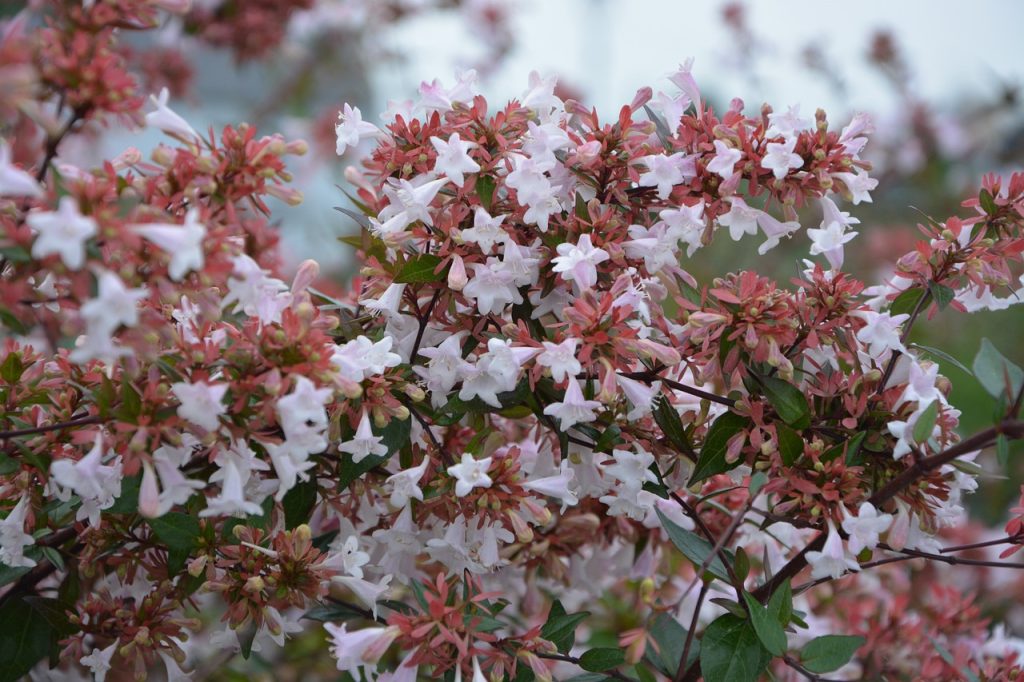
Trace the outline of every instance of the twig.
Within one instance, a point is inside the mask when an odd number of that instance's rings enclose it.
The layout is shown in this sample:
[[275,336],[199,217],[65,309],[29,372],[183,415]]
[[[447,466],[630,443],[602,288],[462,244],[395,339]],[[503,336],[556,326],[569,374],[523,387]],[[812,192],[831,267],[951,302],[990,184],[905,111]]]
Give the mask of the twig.
[[672,682],[680,682],[686,673],[685,665],[689,657],[689,653],[691,648],[703,603],[709,589],[709,582],[703,582],[694,610],[683,648],[674,678]]
[[698,388],[686,385],[674,380],[666,378],[653,371],[649,370],[648,371],[638,372],[620,373],[621,376],[642,381],[649,384],[655,381],[660,381],[665,385],[675,390],[682,392],[730,407],[735,406],[735,401],[728,398],[711,393]]
[[454,461],[452,457],[438,440],[431,428],[431,426],[419,412],[408,398],[401,397],[400,400],[407,408],[423,429],[444,463],[449,466],[454,465]]
[[40,434],[79,426],[102,423],[105,419],[99,415],[85,415],[87,416],[76,417],[64,422],[42,426],[0,432],[0,440],[4,440],[16,437]]
[[[901,343],[905,343],[909,337],[911,329],[922,310],[930,303],[932,295],[930,289],[926,289],[923,295],[918,301],[909,318],[905,326],[900,338]],[[895,368],[897,362],[902,353],[898,350],[894,349],[881,378],[875,393],[880,395],[884,390]]]

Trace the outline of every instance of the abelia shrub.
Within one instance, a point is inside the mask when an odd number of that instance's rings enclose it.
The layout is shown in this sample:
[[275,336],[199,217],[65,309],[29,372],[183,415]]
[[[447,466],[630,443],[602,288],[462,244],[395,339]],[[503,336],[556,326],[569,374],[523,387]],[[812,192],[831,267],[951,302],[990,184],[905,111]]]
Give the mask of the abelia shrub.
[[[1023,437],[1024,372],[986,341],[971,365],[996,404],[993,424],[964,434],[937,361],[948,355],[912,342],[917,323],[1014,305],[1021,293],[1024,174],[986,178],[961,215],[923,223],[920,240],[885,282],[865,283],[843,269],[845,248],[857,246],[854,211],[877,187],[863,153],[872,125],[862,114],[837,127],[821,112],[749,110],[737,99],[719,113],[702,97],[689,63],[672,75],[664,93],[644,88],[611,119],[556,92],[554,79],[533,75],[523,96],[493,110],[465,74],[452,86],[424,82],[416,102],[394,106],[380,128],[346,105],[336,124],[338,155],[373,141],[360,167],[345,171],[354,191],[340,210],[355,222],[360,273],[348,288],[322,281],[312,260],[287,276],[276,251],[275,209],[302,200],[284,164],[307,147],[241,124],[200,133],[169,107],[169,92],[145,101],[130,78],[70,78],[67,69],[115,68],[119,61],[67,59],[77,41],[16,54],[38,79],[18,95],[53,108],[65,124],[36,135],[13,99],[0,100],[7,135],[0,147],[0,401],[0,653],[0,679],[53,674],[182,678],[237,654],[271,659],[313,629],[347,679],[707,679],[1016,679],[1024,644],[983,607],[1021,588],[1013,553],[1024,543],[1019,504],[999,536],[970,524],[963,505],[990,463],[977,457],[991,447],[1004,467],[1013,441]],[[784,242],[808,245],[809,258],[791,281],[776,281],[744,264],[703,282],[687,268],[713,240],[756,239],[762,255]],[[90,169],[54,160],[64,137],[121,118],[146,122],[169,136],[146,154],[133,148]],[[46,31],[90,32],[86,48],[105,54],[106,26],[148,22],[169,4],[97,2],[10,38],[35,44]]]

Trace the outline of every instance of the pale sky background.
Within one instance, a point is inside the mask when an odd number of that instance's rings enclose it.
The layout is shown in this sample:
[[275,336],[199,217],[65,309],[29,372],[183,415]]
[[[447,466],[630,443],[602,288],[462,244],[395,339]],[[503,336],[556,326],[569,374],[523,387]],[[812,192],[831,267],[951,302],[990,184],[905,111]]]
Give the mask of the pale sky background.
[[[758,62],[759,92],[729,63],[731,39],[721,19],[722,2],[675,0],[520,0],[514,19],[517,47],[484,90],[503,99],[520,94],[532,69],[560,75],[565,82],[585,91],[588,100],[602,110],[617,110],[640,86],[666,87],[663,76],[692,55],[698,84],[717,93],[743,96],[751,107],[768,98],[777,104],[801,102],[808,112],[820,105],[833,108],[840,103],[828,86],[799,65],[799,53],[809,42],[819,43],[846,76],[851,102],[857,110],[893,105],[881,77],[864,62],[870,35],[878,28],[889,28],[896,34],[916,75],[917,90],[938,103],[997,89],[997,78],[1024,84],[1024,3],[1019,0],[861,0],[841,3],[824,0],[759,0],[746,3],[751,28],[774,53]],[[414,20],[387,38],[389,43],[410,55],[405,63],[382,68],[375,81],[381,99],[410,97],[421,80],[448,76],[461,55],[473,54],[473,42],[467,39],[457,19],[432,17]]]
[[[914,90],[940,110],[993,100],[1004,82],[1024,85],[1024,0],[862,0],[842,3],[823,0],[748,0],[748,24],[763,46],[753,73],[736,65],[732,37],[721,17],[723,1],[653,0],[509,0],[516,47],[481,87],[494,109],[524,92],[530,70],[556,75],[609,118],[643,86],[671,90],[666,77],[689,57],[695,57],[694,74],[704,93],[720,104],[735,96],[743,97],[750,112],[767,100],[777,109],[799,103],[804,116],[823,106],[835,126],[842,126],[853,111],[866,111],[882,122],[898,110],[891,88],[865,60],[872,33],[884,27],[893,31],[915,76]],[[377,62],[366,76],[372,91],[367,101],[356,101],[365,119],[376,122],[388,99],[415,99],[420,81],[438,79],[451,86],[455,67],[472,63],[482,54],[481,44],[456,11],[417,17],[369,38],[406,58]],[[329,154],[326,164],[306,168],[302,162],[289,162],[307,201],[299,208],[274,207],[289,262],[315,256],[328,271],[347,267],[351,251],[336,238],[355,229],[331,208],[347,202],[337,189],[346,163]],[[272,94],[265,75],[287,73],[285,65],[273,63],[233,74],[229,54],[204,55],[198,102],[174,104],[198,130],[247,118],[257,102]],[[846,101],[827,82],[801,65],[800,52],[811,42],[819,44],[847,83]],[[354,98],[352,76],[342,71],[324,85],[326,102]],[[288,121],[267,121],[260,131],[289,130]],[[154,131],[151,138],[129,138],[145,150],[160,137]]]

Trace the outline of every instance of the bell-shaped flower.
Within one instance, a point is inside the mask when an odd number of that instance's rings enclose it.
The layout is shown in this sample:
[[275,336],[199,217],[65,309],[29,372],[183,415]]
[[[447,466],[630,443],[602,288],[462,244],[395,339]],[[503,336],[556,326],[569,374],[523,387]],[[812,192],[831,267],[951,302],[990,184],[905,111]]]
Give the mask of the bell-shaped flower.
[[355,434],[352,440],[342,442],[338,447],[339,451],[349,453],[352,457],[352,461],[357,464],[367,457],[372,456],[378,457],[386,455],[389,448],[383,444],[383,437],[375,436],[372,431],[370,419],[366,411],[363,411]]
[[557,344],[547,341],[542,342],[545,350],[536,357],[536,363],[549,369],[554,380],[560,383],[567,378],[574,379],[582,370],[582,365],[576,358],[575,354],[579,340],[574,338],[567,338]]
[[376,583],[368,581],[358,577],[343,575],[336,575],[331,578],[332,583],[343,587],[351,591],[359,603],[371,610],[373,617],[377,618],[377,603],[390,589],[391,575],[386,576]]
[[437,154],[434,168],[435,172],[446,176],[458,186],[462,186],[465,180],[464,173],[475,173],[480,171],[480,166],[470,157],[468,150],[477,146],[474,142],[461,140],[458,132],[451,134],[447,141],[435,136],[429,139]]
[[878,545],[879,535],[889,529],[893,521],[893,516],[889,514],[879,514],[877,509],[869,502],[865,501],[860,506],[856,516],[847,514],[841,524],[843,529],[848,535],[848,547],[851,554],[856,557],[864,548],[872,550]]
[[210,432],[216,431],[220,424],[219,417],[225,413],[227,408],[222,402],[228,388],[228,384],[209,384],[203,381],[194,383],[178,382],[171,385],[171,391],[180,403],[177,409],[178,416]]
[[566,281],[573,281],[582,290],[588,290],[596,286],[598,277],[597,265],[609,259],[610,255],[604,249],[593,247],[591,234],[584,234],[579,237],[577,244],[562,243],[557,246],[558,256],[553,259],[553,271],[561,274]]
[[735,164],[741,160],[743,156],[743,152],[726,144],[723,140],[714,140],[715,157],[707,164],[707,171],[710,173],[716,173],[724,180],[728,179],[733,175]]
[[31,211],[24,220],[28,226],[36,235],[31,248],[32,258],[41,259],[52,254],[58,254],[65,265],[72,270],[79,270],[85,262],[85,244],[88,239],[96,235],[98,231],[97,223],[92,217],[84,216],[80,213],[78,203],[74,197],[67,195],[60,198],[57,211]]
[[330,652],[337,658],[337,670],[349,672],[355,679],[362,679],[363,670],[368,677],[376,670],[377,663],[400,632],[397,626],[368,627],[356,631],[348,632],[346,622],[339,625],[324,622],[324,628],[331,637]]
[[55,460],[50,467],[50,474],[57,484],[72,491],[81,498],[82,505],[77,514],[78,521],[88,517],[91,526],[99,526],[100,511],[111,507],[121,492],[121,483],[123,475],[119,456],[112,458],[113,464],[102,464],[105,457],[113,452],[104,451],[101,435],[97,434],[92,448],[88,454],[80,460],[62,459]]
[[859,571],[860,567],[857,561],[851,558],[847,553],[842,540],[833,523],[828,521],[828,534],[824,545],[821,551],[807,551],[807,560],[812,569],[812,579],[831,578],[838,578],[848,571]]
[[32,175],[13,164],[10,146],[5,140],[0,139],[0,197],[26,197],[39,198],[44,196],[43,189]]
[[562,503],[562,513],[569,506],[578,505],[578,497],[569,487],[575,475],[574,470],[570,468],[568,460],[564,460],[560,463],[559,474],[526,481],[521,484],[523,488],[550,497],[557,499]]
[[220,472],[222,477],[220,494],[211,498],[207,498],[207,507],[199,512],[199,517],[222,516],[237,516],[258,515],[262,514],[262,508],[254,502],[246,499],[242,476],[233,458],[228,458],[220,462]]
[[406,507],[412,499],[423,501],[423,493],[418,483],[426,471],[429,459],[425,458],[418,466],[400,471],[390,476],[386,481],[391,487],[390,502],[394,507],[401,508]]
[[338,117],[338,122],[335,127],[336,139],[336,154],[341,157],[349,147],[355,147],[364,139],[380,135],[382,131],[376,126],[363,120],[360,110],[345,103]]
[[182,117],[168,107],[169,95],[169,88],[163,87],[157,98],[150,94],[150,100],[157,107],[155,111],[146,114],[145,121],[147,126],[158,129],[168,134],[183,138],[187,141],[192,141],[200,137],[196,132]]
[[627,420],[632,421],[639,419],[651,413],[654,399],[660,394],[661,382],[655,382],[648,384],[616,373],[615,379],[618,385],[622,390],[632,407],[626,416]]
[[767,143],[766,152],[761,162],[761,167],[772,171],[775,178],[779,180],[784,179],[791,169],[800,169],[804,164],[804,159],[793,151],[797,140],[795,136],[783,142]]
[[695,156],[679,152],[670,155],[662,154],[649,155],[640,158],[639,162],[646,166],[647,171],[640,175],[638,183],[641,187],[657,187],[659,198],[663,200],[668,198],[674,186],[690,179],[696,176]]
[[187,212],[184,222],[181,226],[161,223],[134,225],[133,230],[163,250],[170,254],[170,261],[168,267],[168,274],[173,281],[181,281],[188,272],[202,270],[204,262],[203,240],[207,233],[206,227],[198,221],[199,214],[198,209],[192,209]]
[[464,497],[475,487],[490,488],[492,480],[487,473],[492,461],[491,456],[477,460],[469,453],[463,453],[460,464],[451,466],[446,470],[449,475],[456,479],[455,493],[457,497]]
[[26,518],[29,511],[29,499],[27,495],[22,495],[18,502],[0,522],[0,563],[12,568],[23,567],[32,567],[37,564],[33,559],[24,556],[24,548],[36,544],[33,536],[25,531]]
[[310,454],[322,452],[328,445],[324,434],[328,426],[328,421],[325,406],[330,400],[334,392],[330,387],[318,388],[305,376],[296,376],[292,393],[278,399],[275,407],[279,422],[289,445]]
[[548,405],[544,410],[545,415],[556,417],[560,422],[560,429],[565,432],[575,424],[593,421],[597,416],[596,411],[603,406],[598,400],[585,400],[579,384],[575,379],[570,379],[562,401]]

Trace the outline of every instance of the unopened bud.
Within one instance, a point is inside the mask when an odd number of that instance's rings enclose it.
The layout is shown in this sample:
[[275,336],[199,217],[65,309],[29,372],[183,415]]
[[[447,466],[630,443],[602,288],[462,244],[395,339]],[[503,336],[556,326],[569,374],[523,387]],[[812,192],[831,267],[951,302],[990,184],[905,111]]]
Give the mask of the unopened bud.
[[447,280],[448,286],[455,291],[462,291],[464,287],[468,284],[468,278],[464,262],[460,255],[453,255],[451,266],[448,273]]
[[262,576],[251,576],[246,582],[243,589],[248,592],[256,594],[262,591],[267,586]]

